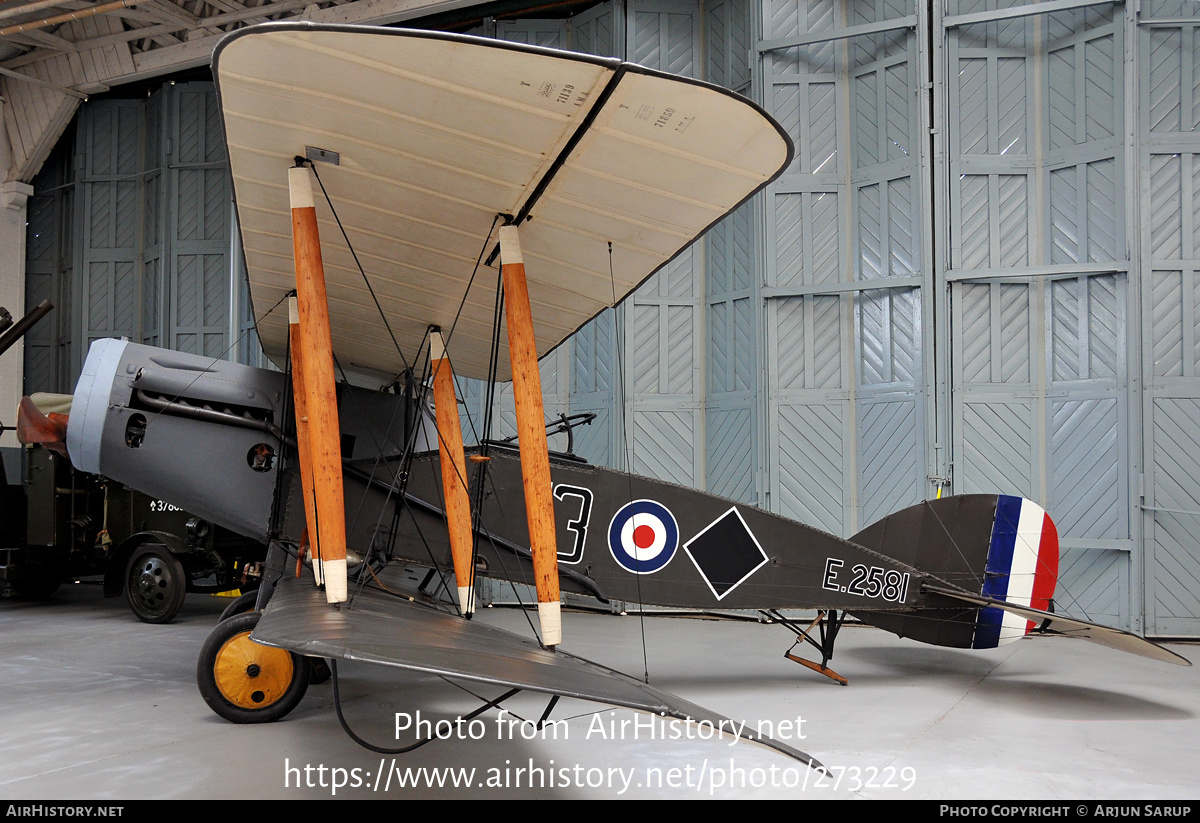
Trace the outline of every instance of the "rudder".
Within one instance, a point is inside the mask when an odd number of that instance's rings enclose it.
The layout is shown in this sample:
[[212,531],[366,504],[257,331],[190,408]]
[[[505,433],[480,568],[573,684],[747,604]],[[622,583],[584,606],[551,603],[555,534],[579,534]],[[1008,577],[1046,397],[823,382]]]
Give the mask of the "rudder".
[[[1042,508],[1031,501],[1008,495],[961,495],[923,502],[885,517],[849,539],[853,542],[914,566],[948,584],[969,592],[1049,611],[1058,575],[1058,537],[1053,522]],[[962,602],[932,594],[928,607],[906,612],[854,611],[855,617],[901,636],[937,645],[961,648],[993,648],[1021,637],[1036,627],[1032,622],[995,608],[965,608]]]

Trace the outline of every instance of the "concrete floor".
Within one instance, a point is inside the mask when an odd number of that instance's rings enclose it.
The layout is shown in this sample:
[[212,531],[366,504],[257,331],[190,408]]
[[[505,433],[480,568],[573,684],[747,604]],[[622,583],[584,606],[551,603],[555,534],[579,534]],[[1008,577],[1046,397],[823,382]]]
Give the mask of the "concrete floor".
[[[371,753],[352,742],[337,724],[330,684],[312,686],[300,707],[280,723],[240,727],[221,720],[205,706],[194,683],[197,652],[227,600],[191,595],[175,624],[147,626],[134,619],[122,600],[104,600],[96,585],[65,586],[46,603],[0,600],[0,795],[9,799],[312,798],[336,798],[433,797],[772,797],[989,799],[1180,799],[1200,794],[1195,758],[1200,731],[1200,667],[1176,668],[1064,638],[1030,638],[987,653],[925,647],[870,628],[848,628],[840,635],[835,666],[851,683],[843,689],[782,658],[790,637],[782,627],[740,622],[658,617],[643,621],[652,683],[739,721],[782,723],[782,735],[832,768],[827,780],[771,749],[742,741],[633,738],[633,712],[562,700],[552,716],[569,719],[566,740],[546,740],[502,739],[493,710],[473,729],[482,739],[437,741],[393,761],[401,776],[422,769],[474,769],[471,788],[399,788],[392,757]],[[342,667],[343,704],[351,727],[380,746],[399,746],[393,730],[397,711],[434,720],[463,716],[479,705],[469,694],[439,679],[359,664]],[[641,622],[637,618],[573,613],[563,616],[568,650],[630,673],[642,672]],[[522,613],[495,608],[480,615],[488,623],[527,633]],[[522,694],[505,705],[517,715],[537,719],[546,700]],[[602,739],[597,722],[628,722],[623,739]],[[1177,644],[1172,649],[1200,661],[1197,646]]]

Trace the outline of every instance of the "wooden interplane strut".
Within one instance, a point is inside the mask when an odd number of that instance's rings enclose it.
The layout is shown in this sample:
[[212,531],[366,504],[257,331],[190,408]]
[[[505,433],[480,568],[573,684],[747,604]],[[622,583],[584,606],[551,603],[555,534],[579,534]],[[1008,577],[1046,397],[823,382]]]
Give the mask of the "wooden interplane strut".
[[288,170],[296,278],[298,332],[293,371],[304,394],[309,444],[307,459],[303,448],[300,455],[301,462],[309,461],[315,502],[316,534],[311,536],[319,559],[329,604],[347,600],[345,519],[339,423],[328,304],[310,172],[305,167],[294,167]]
[[441,333],[435,331],[430,334],[431,362],[441,470],[446,516],[460,607],[464,615],[474,612],[474,604],[471,560],[473,539],[462,434],[452,370]]
[[534,330],[524,266],[517,227],[511,225],[500,228],[501,265],[523,483],[543,643],[552,647],[561,644],[561,613],[555,525],[548,448]]
[[317,538],[316,515],[312,471],[312,459],[308,428],[307,398],[303,378],[305,370],[303,366],[299,315],[297,297],[289,297],[289,325],[294,407],[301,479],[307,528],[306,532],[310,547],[316,585],[323,585],[320,554],[315,547]]

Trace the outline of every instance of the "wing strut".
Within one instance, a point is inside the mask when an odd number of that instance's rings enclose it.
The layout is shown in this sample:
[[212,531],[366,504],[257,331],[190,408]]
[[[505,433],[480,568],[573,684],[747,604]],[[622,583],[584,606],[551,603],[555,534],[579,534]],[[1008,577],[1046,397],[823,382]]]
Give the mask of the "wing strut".
[[[288,303],[289,317],[290,351],[292,363],[293,396],[298,450],[307,529],[310,545],[316,545],[316,517],[308,423],[307,399],[303,383],[304,369],[303,365],[299,315],[296,296],[291,296]],[[318,586],[323,584],[320,553],[314,549],[312,560],[315,579]]]
[[461,612],[465,615],[475,612],[471,563],[473,543],[469,497],[466,482],[466,464],[451,363],[446,354],[442,335],[437,330],[430,333],[431,363],[441,471],[446,515]]
[[303,389],[308,420],[308,455],[301,449],[300,460],[310,462],[317,530],[314,541],[321,564],[328,603],[339,603],[347,600],[345,519],[339,424],[328,305],[310,172],[305,167],[292,167],[288,174],[293,233],[298,315],[298,342],[293,367],[296,385]]
[[501,269],[505,295],[505,304],[522,474],[543,644],[553,648],[561,643],[560,595],[557,562],[556,533],[547,440],[535,338],[524,265],[517,227],[508,225],[500,228]]

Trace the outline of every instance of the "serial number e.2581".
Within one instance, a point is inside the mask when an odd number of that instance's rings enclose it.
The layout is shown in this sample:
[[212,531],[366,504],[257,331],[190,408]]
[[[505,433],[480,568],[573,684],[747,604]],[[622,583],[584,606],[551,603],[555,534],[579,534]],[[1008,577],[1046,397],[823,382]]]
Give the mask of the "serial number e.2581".
[[895,570],[885,570],[879,567],[868,567],[862,564],[856,564],[850,568],[851,576],[850,583],[839,583],[839,571],[844,565],[844,561],[830,557],[826,561],[822,587],[831,591],[845,592],[871,598],[881,598],[886,601],[901,603],[905,601],[910,580],[910,573],[901,573]]

